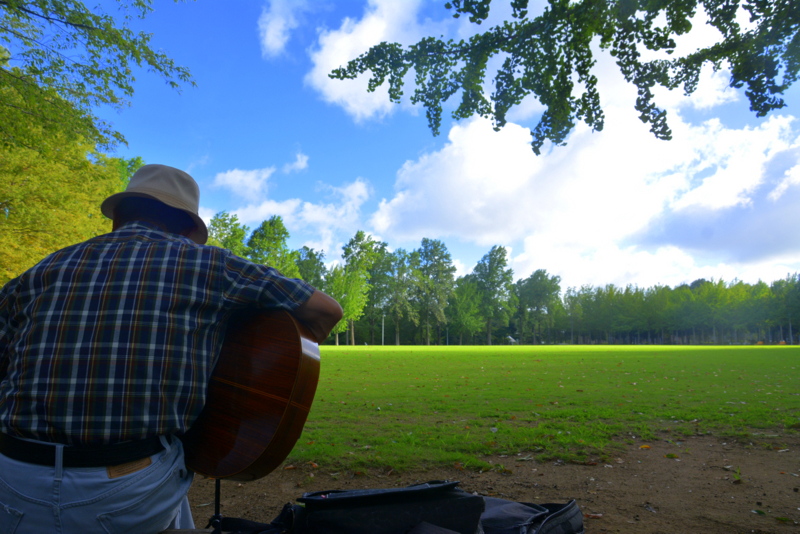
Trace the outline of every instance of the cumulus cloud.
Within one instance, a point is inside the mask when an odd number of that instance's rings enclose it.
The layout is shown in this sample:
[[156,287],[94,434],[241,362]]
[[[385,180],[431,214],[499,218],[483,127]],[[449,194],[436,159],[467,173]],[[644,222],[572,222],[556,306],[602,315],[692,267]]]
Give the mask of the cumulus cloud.
[[[485,119],[475,118],[451,126],[445,146],[408,161],[397,171],[394,194],[381,200],[369,219],[370,228],[391,243],[410,243],[428,237],[480,246],[515,245],[511,263],[517,277],[525,277],[538,267],[562,276],[564,286],[591,283],[679,284],[698,278],[742,278],[768,272],[780,277],[800,264],[800,241],[788,234],[800,219],[791,209],[800,201],[800,154],[793,117],[776,115],[753,126],[733,126],[721,119],[696,119],[710,116],[724,105],[744,106],[741,94],[728,86],[729,72],[704,68],[696,91],[689,98],[680,91],[656,90],[656,103],[668,111],[673,141],[657,141],[635,113],[636,88],[624,82],[612,58],[600,53],[595,70],[606,116],[604,131],[595,134],[579,123],[564,147],[547,147],[539,158],[531,152],[529,130],[544,108],[530,97],[509,114],[510,123],[497,133]],[[422,35],[445,34],[422,27],[417,20],[418,1],[400,6],[387,0],[371,0],[361,19],[346,19],[338,29],[321,31],[317,48],[311,54],[314,67],[305,80],[328,101],[342,107],[357,120],[380,117],[394,109],[383,89],[368,94],[365,79],[344,82],[329,79],[327,73],[381,41],[415,42]],[[678,56],[719,40],[718,32],[698,18],[691,33],[678,40]],[[463,37],[476,29],[460,20],[447,34]],[[762,235],[782,224],[782,229],[766,240]],[[328,218],[335,211],[318,211]]]
[[536,158],[530,150],[528,129],[512,124],[495,133],[485,119],[473,119],[451,127],[446,145],[405,164],[397,173],[394,196],[382,200],[371,219],[372,228],[391,239],[410,241],[426,236],[442,236],[481,246],[523,244],[511,264],[519,278],[540,267],[562,276],[565,285],[635,282],[639,284],[680,283],[698,278],[740,277],[779,259],[781,267],[800,266],[800,240],[790,233],[800,222],[800,212],[794,208],[800,199],[800,150],[791,117],[774,116],[755,127],[728,128],[718,119],[692,125],[677,111],[687,104],[677,99],[671,102],[673,141],[657,141],[634,114],[632,90],[619,81],[608,88],[614,96],[605,108],[607,118],[605,131],[594,134],[580,124],[569,138],[565,147],[557,147]]
[[245,170],[235,169],[217,174],[212,181],[212,186],[226,188],[238,196],[251,198],[255,196],[259,197],[266,193],[267,189],[267,182],[271,175],[277,170],[274,166],[261,169]]
[[348,61],[355,58],[382,41],[397,42],[408,45],[415,42],[425,35],[437,33],[431,22],[419,22],[416,17],[422,0],[408,0],[401,2],[394,0],[369,0],[363,16],[359,19],[345,18],[338,29],[322,30],[319,36],[318,45],[311,53],[312,69],[305,78],[306,83],[319,92],[326,101],[340,106],[357,121],[386,116],[397,106],[389,101],[385,86],[371,93],[367,91],[368,74],[353,80],[331,80],[328,75],[334,69],[345,66]]
[[[419,239],[428,235],[461,237],[472,235],[479,244],[493,244],[501,237],[520,238],[533,222],[526,216],[524,225],[514,228],[514,221],[522,220],[521,213],[533,213],[527,202],[536,170],[541,166],[527,144],[530,138],[527,130],[513,124],[496,134],[486,120],[475,119],[464,124],[453,127],[449,134],[449,142],[441,151],[425,155],[416,161],[409,161],[399,170],[396,183],[397,193],[394,198],[382,201],[371,222],[376,231],[403,241]],[[509,230],[517,235],[508,236]]]
[[290,38],[290,33],[300,25],[300,15],[309,8],[306,0],[271,0],[263,9],[258,21],[258,28],[263,58],[273,58],[283,53]]
[[266,200],[237,208],[233,212],[239,219],[243,223],[252,226],[257,225],[275,215],[282,217],[285,225],[289,228],[296,225],[298,221],[296,213],[302,201],[298,199],[289,199],[281,201],[271,200]]
[[752,201],[752,193],[765,179],[764,171],[767,164],[775,155],[788,149],[792,143],[792,117],[774,116],[755,128],[746,127],[739,129],[725,128],[718,119],[713,119],[696,128],[685,128],[687,137],[694,143],[695,160],[686,165],[687,170],[694,171],[690,188],[676,199],[672,206],[676,210],[700,207],[716,210],[741,205],[746,205]]
[[298,215],[305,228],[312,228],[319,237],[304,243],[309,247],[325,251],[329,260],[333,260],[340,254],[341,246],[353,235],[345,235],[349,232],[356,233],[353,229],[361,226],[362,207],[372,194],[371,188],[365,180],[359,178],[352,182],[341,187],[327,186],[331,200],[327,203],[313,203],[305,202],[300,209]]
[[340,187],[325,185],[320,186],[327,192],[327,201],[314,203],[303,201],[297,198],[281,200],[265,200],[252,203],[232,210],[241,222],[252,227],[275,215],[280,215],[291,235],[309,236],[303,244],[315,249],[324,251],[329,259],[335,259],[345,239],[352,237],[345,234],[359,227],[362,207],[371,195],[371,188],[364,179],[357,179]]
[[800,139],[797,139],[794,144],[796,148],[777,154],[771,161],[772,170],[774,176],[781,176],[776,181],[777,183],[773,189],[769,192],[768,197],[771,201],[776,202],[780,200],[787,191],[794,186],[800,186]]
[[291,163],[285,164],[282,169],[283,173],[287,174],[293,172],[298,172],[307,169],[308,165],[309,157],[299,151],[296,155],[295,160]]

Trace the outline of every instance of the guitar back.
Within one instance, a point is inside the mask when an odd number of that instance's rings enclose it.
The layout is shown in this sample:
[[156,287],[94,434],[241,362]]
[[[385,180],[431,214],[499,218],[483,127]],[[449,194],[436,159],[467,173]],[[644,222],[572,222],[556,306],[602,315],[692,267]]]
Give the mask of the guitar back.
[[285,311],[248,310],[231,316],[224,344],[209,386],[207,403],[200,416],[183,438],[187,467],[204,476],[237,480],[254,480],[267,475],[283,462],[299,438],[311,407],[317,384],[320,366],[319,348],[304,327]]

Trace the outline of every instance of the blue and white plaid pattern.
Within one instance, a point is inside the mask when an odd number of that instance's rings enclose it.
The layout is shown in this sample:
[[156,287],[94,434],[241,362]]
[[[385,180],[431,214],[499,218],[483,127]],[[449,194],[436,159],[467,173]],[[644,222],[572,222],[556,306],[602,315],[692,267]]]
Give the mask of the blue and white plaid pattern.
[[206,387],[224,336],[223,318],[232,310],[250,306],[293,310],[309,298],[314,289],[301,280],[283,278],[275,269],[251,263],[220,248],[199,245],[186,238],[160,231],[149,225],[135,221],[109,234],[57,251],[0,290],[0,431],[21,437],[69,444],[108,443],[186,431],[205,404]]

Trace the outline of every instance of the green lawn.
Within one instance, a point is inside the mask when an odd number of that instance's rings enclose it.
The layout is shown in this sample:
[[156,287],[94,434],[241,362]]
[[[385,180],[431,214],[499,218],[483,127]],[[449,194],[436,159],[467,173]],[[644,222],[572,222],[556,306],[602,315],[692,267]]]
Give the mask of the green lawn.
[[560,459],[579,462],[604,460],[624,443],[644,443],[663,433],[676,437],[704,432],[721,436],[749,436],[751,440],[769,447],[800,428],[800,347],[567,346],[427,347],[322,347],[322,372],[314,404],[303,434],[289,458],[295,463],[312,462],[329,469],[409,469],[434,465],[492,468],[480,458],[500,454],[527,459]]

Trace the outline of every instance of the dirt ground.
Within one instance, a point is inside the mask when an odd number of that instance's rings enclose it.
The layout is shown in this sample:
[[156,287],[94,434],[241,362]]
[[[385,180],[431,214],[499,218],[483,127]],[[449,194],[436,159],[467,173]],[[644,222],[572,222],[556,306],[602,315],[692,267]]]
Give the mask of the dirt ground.
[[[222,482],[221,514],[225,516],[268,522],[275,518],[285,503],[292,502],[304,493],[323,490],[397,487],[432,480],[458,480],[462,489],[479,494],[535,503],[562,503],[575,498],[582,510],[587,534],[600,533],[672,534],[690,533],[719,534],[800,532],[800,437],[793,435],[766,443],[757,441],[727,441],[705,436],[690,437],[680,441],[661,440],[630,446],[616,458],[593,465],[577,465],[554,462],[539,463],[519,457],[487,457],[492,464],[503,464],[509,472],[471,472],[454,468],[405,473],[335,473],[309,465],[285,466],[260,480],[242,484],[231,481]],[[203,527],[214,511],[214,482],[197,478],[189,495],[197,527]]]

